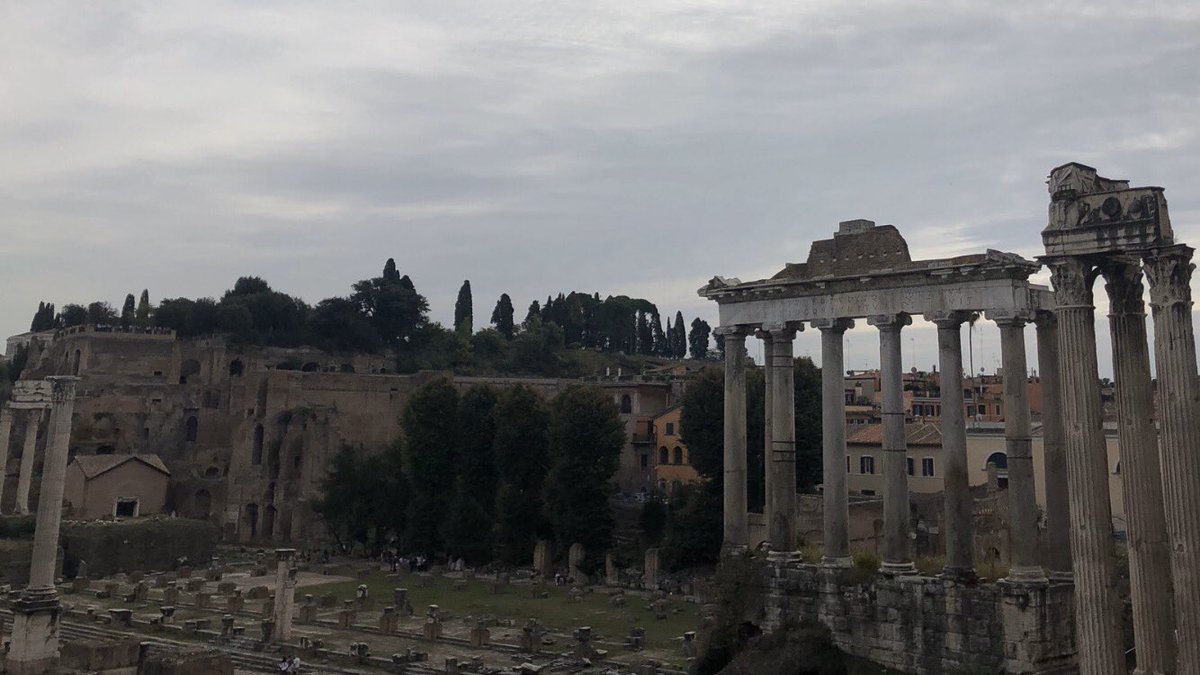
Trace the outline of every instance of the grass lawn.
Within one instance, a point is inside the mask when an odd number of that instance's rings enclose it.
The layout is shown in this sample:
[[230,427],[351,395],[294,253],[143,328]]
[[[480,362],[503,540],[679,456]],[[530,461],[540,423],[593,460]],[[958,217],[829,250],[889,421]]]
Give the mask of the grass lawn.
[[553,632],[569,635],[576,627],[590,626],[596,638],[611,649],[619,647],[631,628],[639,625],[646,630],[646,649],[672,655],[679,655],[681,634],[698,629],[698,607],[673,595],[668,601],[671,609],[666,619],[657,620],[648,608],[649,598],[627,592],[627,607],[611,607],[606,589],[599,588],[576,604],[568,598],[568,587],[544,586],[550,597],[543,599],[532,599],[528,585],[509,585],[502,593],[492,594],[485,579],[476,579],[464,590],[453,589],[454,578],[434,578],[432,587],[420,588],[415,575],[389,579],[381,572],[376,572],[368,579],[318,585],[302,588],[302,593],[318,596],[331,592],[340,600],[353,599],[358,585],[365,582],[377,607],[390,605],[394,588],[407,588],[416,615],[423,615],[428,605],[435,604],[457,616],[488,616],[513,620],[518,628],[529,618],[534,618]]

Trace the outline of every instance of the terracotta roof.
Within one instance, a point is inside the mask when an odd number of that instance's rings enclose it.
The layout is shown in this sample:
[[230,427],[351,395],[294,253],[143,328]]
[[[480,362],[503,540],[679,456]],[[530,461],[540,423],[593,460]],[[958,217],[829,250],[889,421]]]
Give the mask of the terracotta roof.
[[[939,427],[935,424],[923,422],[905,425],[906,444],[910,446],[921,445],[941,445],[941,435]],[[882,445],[883,424],[870,424],[862,426],[862,428],[847,439],[847,444],[878,446]]]
[[159,457],[153,454],[136,454],[132,455],[94,455],[78,456],[72,461],[79,465],[86,479],[92,479],[117,467],[129,461],[139,461],[169,476],[170,472]]

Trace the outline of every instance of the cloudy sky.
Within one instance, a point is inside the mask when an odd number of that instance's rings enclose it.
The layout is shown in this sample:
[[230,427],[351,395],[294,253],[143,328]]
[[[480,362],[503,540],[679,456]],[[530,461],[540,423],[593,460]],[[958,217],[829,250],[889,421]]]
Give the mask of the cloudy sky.
[[[1200,2],[916,2],[670,0],[359,2],[74,2],[0,3],[0,333],[25,331],[38,301],[120,303],[126,293],[149,288],[152,298],[218,296],[240,275],[254,274],[310,302],[347,292],[352,281],[377,274],[389,255],[431,301],[434,318],[447,322],[461,280],[471,279],[478,318],[506,291],[521,309],[533,298],[573,289],[645,296],[666,311],[715,319],[715,310],[694,293],[713,274],[758,279],[805,257],[811,240],[828,236],[842,219],[867,218],[899,226],[917,258],[999,248],[1035,256],[1048,202],[1044,181],[1049,169],[1072,159],[1096,166],[1105,175],[1166,187],[1177,236],[1194,244],[1200,237]],[[905,362],[926,367],[936,359],[931,329],[911,328]],[[875,365],[875,337],[864,328],[848,339],[847,367]],[[990,368],[999,356],[991,330],[983,330],[975,361]],[[796,351],[817,352],[818,337],[803,335]]]

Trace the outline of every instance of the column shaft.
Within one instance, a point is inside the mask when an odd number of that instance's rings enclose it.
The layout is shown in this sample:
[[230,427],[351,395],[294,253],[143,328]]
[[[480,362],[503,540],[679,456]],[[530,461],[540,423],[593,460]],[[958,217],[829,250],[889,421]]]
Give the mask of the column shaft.
[[53,377],[54,393],[53,405],[50,417],[40,490],[30,573],[29,589],[53,589],[67,460],[72,423],[75,384],[77,377]]
[[1197,368],[1190,282],[1194,266],[1190,262],[1193,250],[1185,246],[1177,246],[1147,255],[1145,271],[1149,280],[1155,337],[1154,342],[1156,372],[1159,389],[1159,424],[1166,522],[1170,544],[1178,654],[1176,673],[1200,673],[1200,602],[1200,467],[1195,452],[1200,445],[1200,388],[1197,384]]
[[1091,267],[1075,259],[1068,258],[1051,261],[1059,325],[1060,353],[1071,355],[1061,363],[1064,417],[1066,421],[1067,461],[1071,527],[1071,546],[1074,563],[1076,631],[1081,672],[1091,675],[1124,675],[1126,671],[1123,651],[1122,610],[1117,584],[1108,483],[1108,475],[1097,362]]
[[1042,400],[1043,470],[1045,488],[1046,531],[1045,536],[1045,566],[1052,580],[1070,580],[1072,567],[1070,544],[1069,506],[1063,418],[1057,319],[1049,311],[1038,315],[1036,327],[1037,348]]
[[724,429],[724,525],[723,544],[727,551],[747,546],[748,540],[746,484],[746,391],[744,343],[746,338],[742,333],[732,331],[725,334]]
[[813,322],[821,331],[823,478],[823,525],[824,553],[822,563],[829,566],[848,567],[852,563],[849,551],[846,428],[844,382],[844,331],[853,324],[850,320],[835,319],[824,322]]
[[942,437],[946,535],[946,558],[944,573],[948,578],[974,578],[974,545],[972,521],[973,500],[969,483],[964,410],[963,371],[961,338],[961,326],[966,317],[956,312],[944,317],[932,317],[938,327],[938,337],[940,380],[940,428]]
[[762,520],[766,528],[768,542],[771,517],[773,512],[772,505],[773,500],[771,463],[773,410],[773,394],[772,383],[773,371],[772,364],[773,342],[769,332],[760,330],[758,333],[762,340],[763,352],[763,369],[764,385],[763,396],[764,424],[763,433],[764,442],[762,450],[763,461],[762,466],[764,483]]
[[39,423],[42,413],[40,409],[31,409],[26,412],[26,426],[22,457],[19,468],[19,473],[14,512],[22,515],[30,513],[29,504],[33,470],[36,459],[36,446]]
[[910,526],[910,510],[907,481],[907,453],[903,396],[901,340],[901,327],[910,321],[907,315],[872,317],[869,322],[878,327],[880,336],[883,437],[882,442],[884,481],[884,514],[885,546],[883,572],[893,574],[910,574],[916,572],[911,557],[909,540]]
[[1046,578],[1038,557],[1038,518],[1032,454],[1031,423],[1027,392],[1027,366],[1024,335],[1025,317],[1012,317],[999,320],[1003,368],[1003,399],[1009,482],[1009,514],[1011,533],[1011,564],[1008,579],[1015,581],[1045,582]]
[[792,552],[795,548],[793,520],[795,516],[796,504],[794,381],[793,345],[795,330],[790,328],[772,329],[771,390],[772,425],[771,432],[771,452],[767,459],[770,478],[771,506],[769,529],[772,550],[780,552]]
[[7,475],[7,464],[9,451],[10,437],[12,418],[12,413],[9,407],[6,405],[0,408],[0,505],[3,501],[3,496]]
[[1112,356],[1115,378],[1121,470],[1127,528],[1132,610],[1138,673],[1147,675],[1174,672],[1174,620],[1172,607],[1170,553],[1167,538],[1161,467],[1154,419],[1154,407],[1140,268],[1135,260],[1132,264],[1114,265],[1104,271],[1110,302],[1109,320],[1112,339]]

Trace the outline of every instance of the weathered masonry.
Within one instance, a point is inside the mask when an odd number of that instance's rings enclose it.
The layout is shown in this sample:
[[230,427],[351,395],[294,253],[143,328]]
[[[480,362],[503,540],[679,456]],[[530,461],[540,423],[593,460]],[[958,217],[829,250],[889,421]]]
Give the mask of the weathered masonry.
[[[819,619],[831,627],[843,648],[897,668],[923,673],[959,666],[1001,667],[1010,672],[1051,672],[1077,662],[1083,673],[1113,675],[1125,670],[1095,344],[1092,285],[1102,275],[1109,298],[1121,452],[1127,504],[1129,560],[1138,673],[1200,673],[1200,476],[1193,452],[1200,440],[1200,396],[1191,312],[1191,248],[1174,241],[1162,188],[1130,188],[1128,182],[1101,178],[1092,167],[1071,163],[1051,171],[1049,222],[1042,234],[1047,254],[1037,262],[999,252],[914,262],[896,228],[861,220],[844,222],[834,238],[813,243],[807,263],[790,265],[771,279],[749,282],[715,277],[699,294],[719,303],[720,327],[726,346],[724,545],[731,552],[747,547],[745,337],[753,335],[766,342],[766,521],[769,527],[768,624],[792,617]],[[999,325],[1004,373],[1005,436],[1009,460],[1012,568],[1001,584],[978,586],[973,569],[971,502],[966,472],[960,327],[969,316],[981,312]],[[844,332],[863,317],[879,330],[884,434],[884,580],[864,585],[845,584],[839,570],[849,565],[842,352]],[[945,466],[946,566],[937,580],[917,576],[912,563],[903,424],[900,332],[915,314],[937,324],[943,400],[941,426]],[[792,340],[806,324],[822,331],[824,508],[824,556],[821,566],[799,564],[791,524],[795,511]],[[1046,509],[1044,531],[1038,524],[1024,376],[1027,371],[1023,329],[1034,322],[1042,383]],[[1151,380],[1141,277],[1149,278],[1158,389]],[[1027,282],[1043,263],[1051,268],[1053,291]]]

